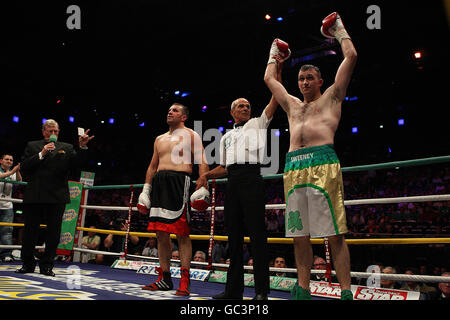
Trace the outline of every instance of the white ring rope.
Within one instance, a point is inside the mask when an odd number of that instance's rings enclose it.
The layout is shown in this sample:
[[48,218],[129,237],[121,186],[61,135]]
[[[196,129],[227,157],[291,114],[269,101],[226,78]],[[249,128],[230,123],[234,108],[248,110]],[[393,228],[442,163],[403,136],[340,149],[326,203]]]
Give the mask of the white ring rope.
[[[377,278],[379,276],[380,280],[408,281],[421,282],[444,283],[450,283],[450,277],[440,276],[393,274],[376,273]],[[123,255],[123,252],[119,253],[79,248],[73,248],[73,250],[79,252],[115,256],[119,256]],[[297,269],[293,268],[280,268],[270,267],[269,270],[273,272],[293,273],[297,273]],[[362,272],[350,272],[351,277],[360,278],[368,278],[375,275],[374,273]],[[159,258],[145,256],[133,255],[128,254],[127,257],[130,258],[159,261]],[[0,249],[18,249],[22,247],[19,245],[0,245]],[[190,261],[192,265],[208,266],[207,262]],[[222,268],[229,268],[228,264],[213,263],[212,266]],[[325,274],[326,270],[316,270],[312,269],[310,274]],[[243,266],[245,270],[253,270],[253,266]],[[171,259],[171,262],[179,263],[180,260]],[[331,274],[336,275],[334,269]],[[35,248],[43,248],[42,246]]]
[[[403,203],[405,202],[417,202],[446,201],[450,200],[450,194],[445,194],[443,195],[412,196],[385,198],[362,199],[354,200],[344,200],[344,205],[356,205],[379,204]],[[113,211],[128,211],[130,207],[114,206],[84,205],[80,205],[81,208],[94,210]],[[277,209],[286,209],[286,204],[266,204],[266,210]],[[24,201],[21,199],[7,198],[0,198],[0,201],[9,201],[15,203],[21,203]],[[218,206],[215,210],[224,210],[224,206]],[[133,207],[132,210],[134,211],[138,211],[137,207]],[[210,211],[212,207],[208,207],[205,211]],[[198,211],[196,210],[192,208],[192,211]]]
[[[396,203],[409,202],[445,201],[450,200],[450,194],[436,195],[401,197],[351,200],[345,200],[344,205],[388,204]],[[450,277],[436,276],[408,275],[376,273],[376,275],[382,280],[406,281],[427,282],[450,283]],[[80,205],[81,208],[94,210],[113,211],[128,211],[131,207],[114,206]],[[115,256],[120,256],[124,253],[118,253],[78,248],[74,247],[74,251]],[[351,277],[362,278],[368,278],[374,275],[374,273],[360,272],[350,272]],[[275,268],[271,267],[269,271],[282,272],[297,273],[297,269],[293,268]],[[286,209],[286,204],[266,204],[266,210],[279,209]],[[158,261],[158,258],[133,255],[127,255],[128,257],[147,260],[154,260]],[[23,199],[7,198],[0,198],[0,201],[8,201],[14,203],[22,203]],[[21,245],[0,245],[0,248],[7,249],[20,249]],[[213,267],[228,268],[229,264],[222,264],[212,263]],[[311,270],[311,274],[324,274],[327,270]],[[209,263],[203,262],[190,261],[194,265],[202,265],[207,266]],[[253,266],[243,266],[247,270],[253,270]],[[217,210],[224,210],[223,205],[215,208]],[[132,211],[138,211],[136,207],[132,207]],[[210,211],[212,207],[208,207],[205,211]],[[179,262],[179,260],[170,260],[173,262]],[[336,275],[334,269],[331,274]],[[43,248],[41,245],[35,248]],[[192,208],[193,211],[198,211],[196,210]]]

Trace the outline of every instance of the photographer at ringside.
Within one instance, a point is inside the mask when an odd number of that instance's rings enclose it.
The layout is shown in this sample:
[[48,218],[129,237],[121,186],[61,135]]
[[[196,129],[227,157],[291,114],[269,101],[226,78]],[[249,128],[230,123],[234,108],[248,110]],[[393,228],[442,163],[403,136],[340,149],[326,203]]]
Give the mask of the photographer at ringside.
[[[125,240],[126,240],[124,235],[117,235],[112,233],[107,235],[102,244],[100,250],[105,251],[119,253],[125,252]],[[127,225],[129,221],[122,218],[118,218],[110,221],[109,228],[110,230],[123,231],[127,232]],[[128,235],[127,253],[133,254],[139,251],[138,247],[139,243],[139,237],[132,235]],[[110,265],[121,256],[117,255],[106,255],[98,254],[96,257],[96,263],[99,264]]]

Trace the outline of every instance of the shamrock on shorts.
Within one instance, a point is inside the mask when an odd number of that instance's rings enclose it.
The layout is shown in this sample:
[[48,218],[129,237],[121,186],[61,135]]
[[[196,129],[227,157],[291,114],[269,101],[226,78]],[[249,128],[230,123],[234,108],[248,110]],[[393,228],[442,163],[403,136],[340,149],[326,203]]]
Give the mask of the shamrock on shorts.
[[288,223],[288,228],[292,234],[293,233],[294,233],[296,229],[300,231],[303,229],[302,221],[300,217],[300,213],[297,209],[297,211],[291,211],[289,212]]

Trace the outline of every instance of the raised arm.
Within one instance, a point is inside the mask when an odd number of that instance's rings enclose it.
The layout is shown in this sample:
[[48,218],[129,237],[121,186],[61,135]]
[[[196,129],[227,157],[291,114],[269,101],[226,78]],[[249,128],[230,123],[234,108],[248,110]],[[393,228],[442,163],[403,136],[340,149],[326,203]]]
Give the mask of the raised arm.
[[321,32],[325,37],[336,38],[340,44],[344,57],[344,59],[338,69],[336,75],[334,84],[329,89],[331,92],[333,98],[339,101],[343,101],[346,95],[346,91],[351,79],[352,74],[357,60],[357,54],[351,39],[342,22],[341,18],[337,12],[333,12],[323,20],[323,24],[321,28]]
[[[271,120],[279,104],[277,100],[275,98],[273,94],[272,94],[271,98],[269,102],[269,103],[264,110],[265,113],[267,117],[267,119]],[[283,61],[276,63],[277,67],[276,68],[276,79],[280,84],[282,83],[281,76],[283,64]]]
[[287,45],[287,50],[283,53],[280,49],[278,45],[280,39],[275,39],[272,44],[270,52],[269,60],[265,71],[264,80],[269,89],[272,93],[274,100],[280,104],[283,109],[289,114],[289,102],[291,98],[287,91],[281,83],[281,68],[280,64],[290,56],[290,51]]
[[332,93],[336,100],[343,101],[346,95],[347,88],[350,82],[353,71],[356,64],[357,58],[357,54],[352,42],[351,39],[344,39],[341,44],[342,52],[343,50],[344,59],[339,67],[335,77],[335,81],[333,85],[334,89]]
[[15,173],[17,172],[18,176],[17,174],[16,177],[20,176],[20,180],[17,179],[17,181],[21,181],[21,177],[19,172],[20,166],[20,164],[18,164],[10,171],[0,173],[0,179],[2,179],[14,174]]

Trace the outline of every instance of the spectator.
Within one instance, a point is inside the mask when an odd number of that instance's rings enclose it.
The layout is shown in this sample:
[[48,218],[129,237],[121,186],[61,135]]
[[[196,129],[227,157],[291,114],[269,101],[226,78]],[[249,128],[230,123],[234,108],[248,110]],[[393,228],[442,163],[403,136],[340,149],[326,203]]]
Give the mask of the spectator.
[[[313,264],[312,269],[315,270],[325,270],[327,269],[327,265],[325,259],[321,257],[317,256],[314,256]],[[326,274],[312,274],[312,279],[318,281],[322,281],[326,280],[325,275]]]
[[196,251],[193,258],[193,261],[200,262],[206,262],[206,256],[205,252],[201,251]]
[[273,233],[278,232],[279,224],[278,226],[278,221],[277,217],[273,211],[269,211],[267,215],[266,213],[266,225],[267,231]]
[[[286,262],[284,257],[279,257],[279,256],[275,258],[273,267],[278,268],[287,268]],[[281,277],[287,277],[286,272],[276,271],[273,274],[273,275]]]
[[[450,283],[441,282],[443,283],[439,283],[440,294],[439,295],[437,298],[437,300],[441,300],[449,302],[450,300]],[[440,276],[449,277],[450,277],[450,272],[445,272]]]
[[[108,234],[108,235],[103,242],[104,249],[105,251],[119,253],[124,252],[125,248],[125,236],[119,235]],[[114,255],[102,255],[98,254],[96,258],[98,264],[102,264],[111,265],[118,257]],[[127,244],[127,251],[131,253],[135,253],[137,245],[139,244],[139,238],[136,236],[130,235]],[[114,220],[116,221],[111,221],[110,226],[111,230],[118,230],[127,231],[127,221],[123,221],[120,219]]]
[[[433,287],[429,286],[424,283],[422,283],[415,281],[406,281],[406,283],[400,288],[401,290],[414,291],[419,292],[424,296],[425,300],[429,300],[436,295],[437,290]],[[407,268],[405,272],[405,274],[409,275],[413,275],[418,274],[418,271],[414,268]]]
[[214,244],[212,252],[212,262],[215,263],[221,263],[221,259],[224,259],[226,256],[226,250],[224,246],[222,241],[220,241],[216,240],[215,242],[214,240]]
[[[249,266],[253,267],[254,263],[254,261],[252,257],[250,257],[248,261],[247,266]],[[253,268],[251,269],[247,269],[246,272],[249,273],[253,274],[254,272]]]
[[[20,164],[17,165],[11,170],[13,163],[13,156],[9,154],[3,154],[0,159],[0,178],[13,181],[23,181],[19,170],[20,168]],[[11,223],[14,221],[13,203],[8,201],[0,201],[0,222]],[[13,226],[0,226],[0,245],[12,245]],[[13,184],[4,182],[0,182],[0,198],[11,198],[12,196]],[[12,249],[0,249],[0,259],[4,262],[9,262],[13,261],[11,253]]]
[[[101,240],[99,236],[94,232],[92,231],[88,231],[88,235],[84,236],[82,239],[82,248],[93,250],[98,250],[100,245]],[[84,263],[95,263],[96,259],[96,255],[92,253],[82,253],[81,256],[81,262]],[[93,229],[97,228],[94,225],[89,228]]]
[[[399,289],[400,286],[399,285],[395,280],[383,280],[383,279],[380,281],[382,289],[383,288],[392,289]],[[382,269],[382,273],[387,274],[396,274],[396,269],[392,267],[388,266]]]
[[180,266],[180,262],[179,251],[177,250],[172,250],[172,252],[171,259],[174,260],[178,260],[176,261],[171,261],[170,265],[173,267],[178,267]]
[[143,249],[142,254],[143,256],[156,257],[156,258],[158,257],[157,240],[155,237],[150,237],[146,242]]

